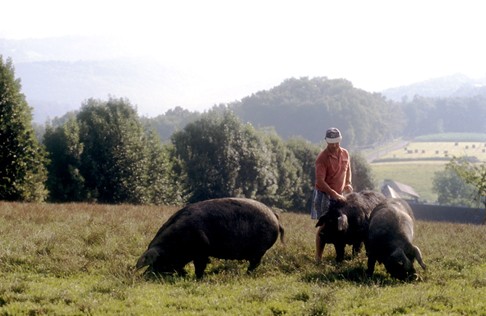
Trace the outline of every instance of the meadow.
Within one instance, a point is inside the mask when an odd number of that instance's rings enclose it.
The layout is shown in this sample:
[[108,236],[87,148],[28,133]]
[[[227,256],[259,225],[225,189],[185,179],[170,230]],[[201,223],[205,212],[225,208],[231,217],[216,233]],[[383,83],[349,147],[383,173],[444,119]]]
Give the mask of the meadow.
[[447,160],[453,157],[461,157],[465,156],[470,157],[474,157],[479,161],[486,161],[486,142],[422,142],[415,141],[406,143],[400,148],[383,153],[378,159],[378,161],[389,161],[398,160],[402,161],[419,160]]
[[351,250],[347,249],[347,258],[341,265],[334,262],[334,247],[327,245],[323,262],[318,265],[313,261],[315,224],[308,215],[289,212],[280,213],[286,230],[285,245],[278,242],[266,254],[260,267],[252,274],[246,274],[247,263],[213,259],[203,280],[195,280],[192,264],[187,266],[188,276],[150,276],[134,270],[135,263],[162,224],[178,208],[148,206],[79,204],[32,204],[0,202],[0,315],[338,315],[389,315],[393,314],[460,315],[484,315],[486,308],[486,251],[485,243],[486,226],[426,222],[418,221],[415,244],[421,248],[427,268],[425,272],[416,265],[421,281],[407,283],[390,278],[382,265],[378,265],[373,278],[365,277],[366,256],[363,250],[356,258],[350,258]]
[[406,162],[372,163],[370,166],[377,184],[377,188],[386,179],[391,179],[411,186],[420,196],[420,201],[426,201],[430,203],[437,201],[437,192],[433,192],[433,180],[436,172],[444,171],[446,162],[442,161],[437,162],[427,161],[417,161],[415,162]]
[[[474,136],[478,138],[475,142],[468,139],[475,138],[470,135],[465,135],[469,138],[461,139],[459,135],[432,135],[428,138],[424,137],[421,141],[398,141],[365,153],[367,155],[371,155],[374,159],[369,163],[378,186],[386,179],[391,179],[411,186],[420,194],[421,200],[430,203],[437,201],[437,193],[433,191],[433,179],[436,172],[443,171],[446,165],[452,157],[473,157],[474,161],[481,163],[486,163],[486,142],[483,134]],[[447,137],[456,138],[457,141],[446,141]],[[434,139],[434,141],[429,141],[429,139]]]

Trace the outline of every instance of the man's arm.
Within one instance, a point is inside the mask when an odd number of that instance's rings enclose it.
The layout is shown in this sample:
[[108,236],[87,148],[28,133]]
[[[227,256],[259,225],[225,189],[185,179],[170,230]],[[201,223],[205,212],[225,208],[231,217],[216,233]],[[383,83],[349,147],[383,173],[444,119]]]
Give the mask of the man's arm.
[[353,192],[352,181],[352,174],[350,158],[349,157],[348,162],[347,170],[345,178],[345,183],[344,192],[349,193]]

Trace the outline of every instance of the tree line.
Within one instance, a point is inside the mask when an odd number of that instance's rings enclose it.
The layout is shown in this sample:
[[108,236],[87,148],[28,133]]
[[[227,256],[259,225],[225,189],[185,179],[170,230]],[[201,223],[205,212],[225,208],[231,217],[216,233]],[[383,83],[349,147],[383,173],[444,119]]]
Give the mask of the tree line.
[[[270,205],[287,209],[304,210],[308,208],[314,181],[314,161],[321,147],[302,137],[289,136],[282,138],[276,128],[269,128],[264,124],[255,125],[239,113],[244,107],[240,104],[214,106],[212,110],[199,115],[177,108],[167,113],[180,119],[173,122],[185,123],[164,140],[160,139],[160,131],[147,118],[140,118],[128,99],[110,97],[107,101],[91,99],[85,101],[78,112],[68,114],[47,126],[40,141],[36,138],[32,123],[31,110],[21,92],[20,80],[15,78],[11,60],[5,61],[0,57],[0,200],[65,202],[80,201],[108,203],[159,204],[179,204],[226,196],[241,196],[258,199]],[[386,140],[398,126],[396,112],[386,109],[381,101],[376,106],[365,100],[368,93],[358,91],[348,98],[368,105],[369,109],[363,112],[349,113],[349,123],[357,132],[344,134],[349,143],[355,143],[358,135],[368,135],[363,139]],[[317,96],[317,89],[336,96],[326,98],[338,118],[337,103],[343,90],[349,90],[349,85],[345,80],[336,85],[326,79],[307,80],[288,80],[287,85],[308,89]],[[373,189],[375,185],[369,166],[356,150],[351,157],[355,190]],[[322,140],[322,133],[329,126],[338,126],[331,120],[312,127]],[[301,110],[311,118],[316,114],[302,105]],[[341,105],[345,112],[353,112],[353,107]],[[373,131],[366,134],[365,130],[367,125],[374,125]],[[263,95],[243,99],[242,104],[253,98],[267,98]],[[310,126],[306,121],[300,121],[302,130]],[[290,101],[280,100],[287,103],[297,102],[289,96]],[[359,118],[362,125],[352,123]],[[250,112],[259,108],[249,106]],[[372,96],[378,100],[382,100],[377,94]],[[282,115],[277,111],[274,116]],[[301,112],[296,110],[295,117]]]
[[[56,125],[48,124],[41,142],[37,141],[33,130],[31,110],[21,92],[20,80],[14,78],[14,71],[11,61],[4,62],[0,59],[1,78],[0,147],[1,151],[0,184],[0,199],[12,201],[90,202],[148,204],[178,204],[226,196],[242,196],[257,199],[274,206],[289,209],[305,210],[312,191],[314,180],[314,160],[320,148],[303,139],[282,140],[276,133],[256,129],[252,124],[244,123],[231,111],[210,111],[171,136],[170,142],[162,142],[155,131],[145,126],[128,99],[112,98],[106,101],[91,99],[84,102],[79,112],[67,116]],[[365,166],[356,168],[362,175],[356,176],[362,179],[369,178],[370,169]],[[371,179],[361,184],[370,188],[373,184]],[[364,159],[356,158],[356,163],[365,164]]]
[[[233,103],[214,105],[213,110],[231,109],[244,122],[249,122],[259,129],[274,129],[284,140],[298,136],[317,144],[322,142],[324,129],[329,126],[339,126],[344,135],[343,146],[357,150],[386,142],[397,137],[412,138],[423,135],[442,133],[486,133],[486,96],[482,95],[466,97],[435,98],[416,96],[411,99],[405,98],[400,102],[388,100],[379,93],[371,93],[355,88],[349,81],[342,79],[329,79],[322,77],[310,78],[287,79],[278,86],[266,91],[260,91]],[[174,131],[197,119],[201,114],[177,107],[153,118],[144,118],[144,123],[157,130],[162,140],[168,140]]]
[[[190,123],[182,130],[173,134],[169,143],[162,143],[155,132],[144,129],[133,107],[125,99],[111,99],[106,102],[97,100],[88,100],[76,117],[57,127],[48,127],[44,137],[44,144],[49,156],[47,187],[49,193],[48,200],[56,202],[79,201],[94,201],[104,203],[165,204],[178,204],[228,196],[239,196],[257,199],[272,206],[288,209],[303,210],[307,209],[314,182],[314,162],[320,148],[302,139],[283,140],[276,134],[257,130],[250,124],[243,124],[230,110],[223,113],[208,113],[195,122]],[[374,186],[369,167],[364,159],[355,158],[357,178],[368,179],[357,184],[370,189]]]

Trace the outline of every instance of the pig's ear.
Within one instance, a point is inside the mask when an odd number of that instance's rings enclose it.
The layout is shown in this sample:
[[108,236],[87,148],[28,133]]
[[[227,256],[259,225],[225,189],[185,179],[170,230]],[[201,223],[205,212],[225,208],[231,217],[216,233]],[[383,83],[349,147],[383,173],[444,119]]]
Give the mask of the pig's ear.
[[423,263],[422,255],[420,250],[417,246],[413,246],[416,260],[417,260],[421,267],[425,270],[426,268],[426,266],[424,262]]
[[347,231],[349,225],[348,223],[348,219],[346,215],[342,215],[338,217],[338,231]]
[[405,266],[406,261],[405,258],[406,257],[405,254],[401,248],[397,248],[392,252],[391,257],[394,262],[401,266]]
[[413,268],[412,263],[405,254],[403,250],[404,249],[398,248],[391,254],[391,256],[396,263],[401,266],[407,271],[408,271]]
[[153,247],[149,249],[141,256],[137,262],[136,267],[136,269],[140,269],[146,266],[148,266],[153,265],[153,264],[157,259],[159,257],[159,253],[157,249]]
[[318,220],[318,221],[315,226],[315,227],[324,226],[325,221],[325,217],[323,214]]

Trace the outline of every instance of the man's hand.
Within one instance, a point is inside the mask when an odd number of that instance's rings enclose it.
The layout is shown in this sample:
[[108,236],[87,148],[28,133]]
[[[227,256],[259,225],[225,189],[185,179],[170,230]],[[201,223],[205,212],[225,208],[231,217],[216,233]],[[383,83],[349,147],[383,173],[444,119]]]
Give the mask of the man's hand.
[[344,196],[341,194],[336,194],[334,197],[335,200],[341,202],[345,202],[346,200],[345,196]]
[[348,194],[353,192],[353,188],[351,184],[347,184],[344,188],[343,193],[344,193]]

